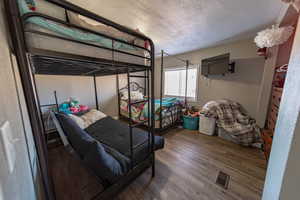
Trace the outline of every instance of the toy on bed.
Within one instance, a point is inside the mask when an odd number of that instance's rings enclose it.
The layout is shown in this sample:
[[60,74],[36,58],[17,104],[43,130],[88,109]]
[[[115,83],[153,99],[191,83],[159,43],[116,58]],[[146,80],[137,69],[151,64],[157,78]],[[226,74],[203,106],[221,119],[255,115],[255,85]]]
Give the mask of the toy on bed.
[[36,5],[34,0],[25,0],[26,4],[27,4],[29,9],[33,11],[36,11]]
[[62,112],[66,113],[67,114],[76,114],[82,112],[88,111],[89,109],[89,107],[88,106],[79,104],[79,101],[72,98],[69,98],[71,99],[59,105],[59,111]]

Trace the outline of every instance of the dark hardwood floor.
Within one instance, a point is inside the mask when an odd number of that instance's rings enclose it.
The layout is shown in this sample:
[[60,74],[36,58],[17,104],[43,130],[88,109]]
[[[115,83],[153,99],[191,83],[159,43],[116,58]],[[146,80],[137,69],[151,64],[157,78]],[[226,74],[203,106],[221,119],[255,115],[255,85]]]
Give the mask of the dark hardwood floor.
[[[204,135],[197,132],[178,129],[169,132],[165,134],[166,144],[164,149],[156,153],[156,175],[154,179],[151,179],[151,170],[149,170],[138,178],[117,197],[116,200],[157,200],[161,199],[166,200],[226,200],[239,199],[244,200],[261,199],[262,190],[266,171],[266,163],[263,154],[257,149],[242,147],[217,137]],[[83,167],[61,147],[50,150],[50,161],[57,200],[88,200],[95,194],[102,189],[97,183],[93,177],[87,173]],[[230,176],[230,180],[228,185],[228,189],[225,189],[215,183],[219,171],[224,172]]]

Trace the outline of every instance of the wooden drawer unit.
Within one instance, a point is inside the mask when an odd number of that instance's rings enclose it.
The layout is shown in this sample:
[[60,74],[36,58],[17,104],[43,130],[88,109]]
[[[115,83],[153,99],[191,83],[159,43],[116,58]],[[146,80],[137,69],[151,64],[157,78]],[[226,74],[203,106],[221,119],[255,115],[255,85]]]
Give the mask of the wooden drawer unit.
[[273,132],[275,131],[275,127],[276,123],[274,120],[269,118],[268,121],[267,128]]
[[271,151],[273,136],[273,132],[270,130],[267,129],[263,130],[261,135],[263,140],[264,145],[263,148],[264,153],[267,160],[269,159],[269,156]]
[[276,123],[277,122],[278,112],[280,104],[282,93],[282,88],[274,87],[273,86],[272,93],[268,114],[267,124],[267,128],[274,132]]
[[269,118],[271,118],[275,123],[277,121],[278,113],[278,107],[274,106],[271,106],[270,109],[269,114]]
[[267,123],[267,128],[271,130],[273,133],[275,130],[275,126],[277,121],[278,113],[278,108],[275,106],[271,106],[269,112]]
[[277,106],[278,109],[279,107],[282,95],[282,90],[283,90],[282,88],[274,87],[273,86],[272,93],[271,105]]

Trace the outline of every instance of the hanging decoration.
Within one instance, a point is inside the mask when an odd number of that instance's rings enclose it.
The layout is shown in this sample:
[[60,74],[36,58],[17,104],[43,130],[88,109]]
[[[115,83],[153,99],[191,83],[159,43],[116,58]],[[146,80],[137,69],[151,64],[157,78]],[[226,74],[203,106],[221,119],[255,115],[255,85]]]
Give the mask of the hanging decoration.
[[300,8],[300,0],[280,0],[285,3],[292,4],[297,11],[299,12]]
[[254,40],[256,44],[259,48],[268,48],[282,44],[287,41],[292,34],[293,34],[294,28],[293,26],[281,27],[280,27],[277,25],[273,25],[272,28],[269,28],[262,31],[258,33]]

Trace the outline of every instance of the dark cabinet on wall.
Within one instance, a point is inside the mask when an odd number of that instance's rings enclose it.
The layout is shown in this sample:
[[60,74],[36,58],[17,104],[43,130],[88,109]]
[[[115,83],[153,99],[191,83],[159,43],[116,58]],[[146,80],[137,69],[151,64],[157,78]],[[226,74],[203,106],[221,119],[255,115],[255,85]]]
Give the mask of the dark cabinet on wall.
[[[262,133],[262,138],[264,142],[264,152],[267,160],[269,159],[272,143],[273,137],[278,116],[279,109],[282,96],[283,89],[288,68],[289,61],[294,40],[294,33],[289,39],[288,41],[278,47],[278,52],[275,69],[272,85],[272,89],[268,111],[268,113],[265,128]],[[280,25],[281,26],[286,26],[291,25],[295,27],[295,31],[299,15],[293,7],[291,6],[288,10]]]

